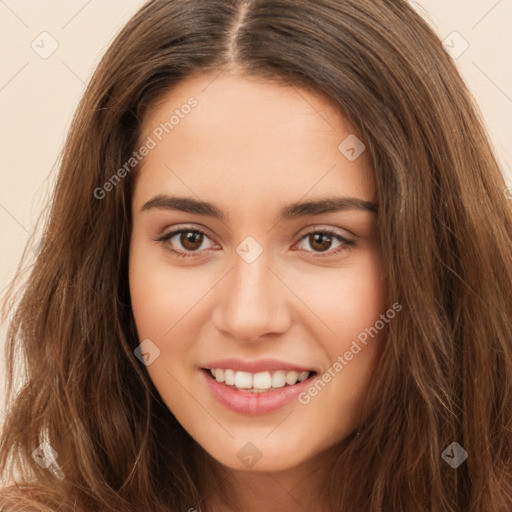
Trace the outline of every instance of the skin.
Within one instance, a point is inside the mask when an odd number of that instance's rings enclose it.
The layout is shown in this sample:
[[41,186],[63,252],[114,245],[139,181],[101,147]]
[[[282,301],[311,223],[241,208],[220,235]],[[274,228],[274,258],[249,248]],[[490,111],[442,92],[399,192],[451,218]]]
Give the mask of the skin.
[[[351,133],[363,138],[327,99],[313,92],[245,76],[236,71],[225,71],[219,75],[196,75],[181,82],[154,105],[142,126],[142,141],[193,95],[199,102],[145,157],[134,189],[129,278],[133,311],[140,340],[151,339],[161,353],[146,369],[160,394],[177,419],[201,447],[212,456],[220,474],[226,476],[224,497],[212,494],[208,510],[233,510],[223,503],[228,495],[237,510],[327,510],[318,495],[340,446],[361,422],[365,392],[385,341],[384,328],[306,406],[295,401],[274,412],[253,417],[228,410],[211,395],[199,370],[210,360],[231,357],[253,360],[267,356],[314,369],[321,375],[347,350],[360,332],[373,325],[388,308],[386,283],[377,231],[377,214],[363,210],[345,210],[275,222],[277,213],[290,202],[314,200],[334,195],[376,202],[376,189],[368,150],[351,162],[337,147]],[[165,194],[212,202],[227,215],[222,219],[164,208],[140,209],[155,196]],[[241,258],[235,248],[249,235],[264,249],[252,264]],[[248,470],[236,454],[248,441],[256,446],[263,457]],[[190,242],[179,234],[163,243],[155,240],[179,227],[188,230],[202,228],[209,235]],[[355,242],[351,247],[333,238],[315,243],[315,237],[304,235],[328,229]],[[211,475],[202,468],[205,488],[213,489]],[[178,258],[169,248],[192,256]]]

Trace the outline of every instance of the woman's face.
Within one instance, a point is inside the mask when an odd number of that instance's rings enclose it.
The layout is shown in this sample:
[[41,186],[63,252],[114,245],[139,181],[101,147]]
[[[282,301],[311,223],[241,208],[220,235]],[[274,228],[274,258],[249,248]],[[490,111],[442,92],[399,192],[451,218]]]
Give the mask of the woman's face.
[[202,447],[221,463],[234,469],[283,470],[319,457],[354,431],[360,421],[365,393],[385,338],[386,282],[379,247],[376,212],[367,206],[375,201],[375,185],[369,156],[354,129],[322,96],[294,87],[287,87],[226,72],[219,75],[200,75],[183,81],[152,109],[144,123],[140,154],[145,155],[134,193],[129,276],[133,311],[141,344],[142,359],[160,395],[179,422]]

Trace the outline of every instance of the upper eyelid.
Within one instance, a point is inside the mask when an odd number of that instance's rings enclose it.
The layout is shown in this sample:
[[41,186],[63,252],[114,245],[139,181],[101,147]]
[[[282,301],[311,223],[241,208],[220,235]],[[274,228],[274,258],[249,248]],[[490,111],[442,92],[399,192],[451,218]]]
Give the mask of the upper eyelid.
[[179,226],[168,231],[164,230],[161,234],[157,236],[157,239],[167,238],[171,238],[182,232],[192,232],[196,231],[204,234],[214,242],[216,238],[211,236],[208,229],[202,226],[199,227],[195,226],[194,227],[188,226]]
[[[300,243],[304,239],[312,234],[319,233],[330,233],[342,243],[353,244],[355,241],[350,237],[354,235],[351,232],[349,237],[339,233],[336,228],[316,226],[309,226],[309,230],[302,234],[296,243]],[[169,240],[180,233],[189,231],[190,232],[194,232],[194,231],[202,233],[208,237],[215,244],[220,245],[215,239],[215,237],[210,236],[208,228],[193,226],[179,226],[172,229],[168,232],[158,236],[158,240],[166,239]],[[199,251],[191,251],[190,254],[203,252],[203,250]],[[297,232],[294,236],[299,236]],[[329,251],[324,254],[327,254],[332,251]],[[205,250],[209,250],[212,248],[204,249]]]
[[[348,237],[338,231],[338,230],[343,228],[325,227],[313,225],[299,230],[293,235],[298,237],[300,232],[307,231],[302,234],[300,239],[313,233],[322,232],[330,232],[341,237],[341,238],[348,239],[352,236],[357,236],[345,229],[343,230],[348,233]],[[166,232],[165,230],[157,237],[159,238],[166,237],[170,235],[175,235],[183,231],[195,231],[202,232],[214,241],[215,237],[210,235],[208,228],[201,226],[194,226],[186,225],[184,226],[173,227],[170,231]]]

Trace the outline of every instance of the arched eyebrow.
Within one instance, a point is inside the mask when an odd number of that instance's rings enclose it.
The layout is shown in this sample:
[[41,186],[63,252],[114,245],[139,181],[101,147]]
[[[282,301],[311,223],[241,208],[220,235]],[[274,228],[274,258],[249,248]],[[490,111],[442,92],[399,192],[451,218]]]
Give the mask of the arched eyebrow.
[[[356,210],[365,211],[373,213],[377,213],[377,204],[357,198],[349,197],[329,197],[305,202],[297,202],[287,205],[281,209],[276,219],[277,222],[341,211]],[[212,217],[221,220],[226,220],[228,215],[212,203],[191,198],[162,195],[157,195],[146,202],[141,208],[141,212],[148,211],[152,209],[164,209],[180,211],[188,213]]]
[[297,218],[341,211],[354,210],[367,211],[373,213],[377,213],[377,204],[357,198],[349,197],[333,197],[303,202],[298,202],[292,203],[284,207],[278,215],[277,220],[289,220]]

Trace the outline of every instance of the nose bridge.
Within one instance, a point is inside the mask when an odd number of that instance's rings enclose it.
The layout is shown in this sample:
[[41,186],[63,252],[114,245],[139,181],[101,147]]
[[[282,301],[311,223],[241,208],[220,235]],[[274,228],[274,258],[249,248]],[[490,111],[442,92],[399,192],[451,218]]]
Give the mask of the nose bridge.
[[[217,304],[215,316],[217,327],[241,341],[248,341],[255,340],[264,334],[281,332],[288,327],[288,316],[286,310],[286,300],[284,287],[269,269],[269,259],[267,254],[264,250],[254,259],[254,245],[245,255],[243,242],[237,250],[233,260],[234,267],[224,284]],[[252,251],[252,257],[246,256]]]
[[259,309],[266,309],[265,305],[268,304],[270,281],[272,274],[267,268],[268,262],[266,256],[261,256],[252,262],[247,262],[240,257],[236,262],[233,274],[233,295],[238,301]]

